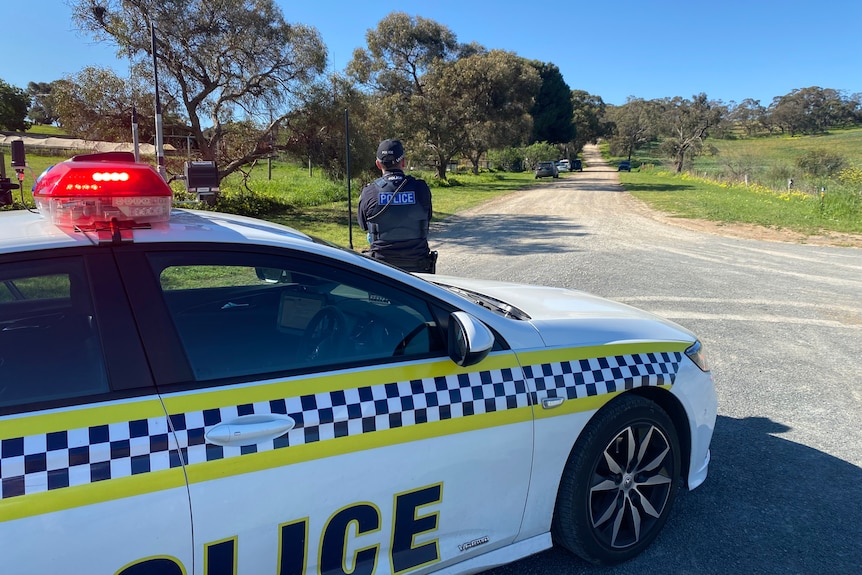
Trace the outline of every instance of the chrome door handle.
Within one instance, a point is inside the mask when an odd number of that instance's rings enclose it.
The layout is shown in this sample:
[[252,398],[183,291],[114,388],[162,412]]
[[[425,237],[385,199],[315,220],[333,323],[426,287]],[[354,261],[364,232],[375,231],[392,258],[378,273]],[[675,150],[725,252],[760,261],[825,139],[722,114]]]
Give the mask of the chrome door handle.
[[248,445],[274,439],[284,434],[295,426],[295,421],[288,416],[277,414],[267,415],[249,415],[241,416],[228,422],[221,423],[209,430],[206,434],[207,441],[221,446],[235,446]]

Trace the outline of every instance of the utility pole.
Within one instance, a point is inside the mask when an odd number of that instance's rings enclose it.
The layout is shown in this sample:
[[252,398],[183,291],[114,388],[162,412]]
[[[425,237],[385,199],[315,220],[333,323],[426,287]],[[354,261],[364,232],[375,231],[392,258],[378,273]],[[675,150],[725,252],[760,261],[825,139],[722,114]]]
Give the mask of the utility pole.
[[165,164],[163,134],[163,123],[159,92],[159,88],[157,58],[157,45],[155,23],[151,24],[151,35],[154,75],[155,99],[155,140],[158,169],[159,173],[166,182],[168,179]]

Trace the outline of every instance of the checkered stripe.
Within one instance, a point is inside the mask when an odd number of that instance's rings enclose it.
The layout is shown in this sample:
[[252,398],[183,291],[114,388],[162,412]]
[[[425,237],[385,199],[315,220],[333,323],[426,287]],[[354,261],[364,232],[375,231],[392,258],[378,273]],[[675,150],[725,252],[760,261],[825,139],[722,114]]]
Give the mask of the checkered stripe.
[[[1,440],[0,445],[0,499],[180,467],[182,463],[193,464],[372,432],[525,407],[536,403],[536,392],[573,399],[641,386],[673,383],[682,353],[647,353],[527,366],[523,369],[503,369],[382,384],[185,413],[162,417]],[[250,414],[285,414],[295,420],[295,426],[287,433],[271,441],[245,446],[220,446],[206,442],[205,434],[217,424]]]
[[167,420],[164,416],[153,418],[61,431],[38,435],[4,439],[0,443],[0,499],[79,485],[177,467],[181,465],[180,454],[173,435],[169,433]]
[[[528,389],[519,369],[505,369],[398,382],[315,394],[191,413],[172,418],[181,446],[189,437],[188,462],[192,464],[343,437],[524,407],[529,405]],[[293,429],[273,441],[238,447],[199,443],[191,444],[192,438],[200,437],[216,424],[245,415],[270,413],[289,415],[295,422]]]
[[530,388],[537,391],[531,394],[532,403],[537,403],[536,392],[546,391],[545,397],[562,397],[568,399],[574,399],[631,389],[642,386],[673,385],[682,357],[680,352],[660,352],[593,358],[529,366],[525,367],[524,372]]

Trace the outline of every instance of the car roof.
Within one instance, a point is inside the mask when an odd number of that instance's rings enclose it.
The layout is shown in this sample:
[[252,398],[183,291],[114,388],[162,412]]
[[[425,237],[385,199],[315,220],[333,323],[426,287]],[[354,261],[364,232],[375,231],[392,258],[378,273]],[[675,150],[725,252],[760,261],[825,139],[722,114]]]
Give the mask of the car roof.
[[[290,245],[302,246],[306,249],[314,244],[311,237],[292,228],[274,223],[226,213],[181,209],[174,209],[168,222],[152,224],[148,227],[133,230],[133,242],[138,243],[179,242],[216,242],[241,244]],[[95,243],[93,234],[55,225],[35,211],[16,210],[0,213],[0,253],[29,251],[41,249],[89,246]]]

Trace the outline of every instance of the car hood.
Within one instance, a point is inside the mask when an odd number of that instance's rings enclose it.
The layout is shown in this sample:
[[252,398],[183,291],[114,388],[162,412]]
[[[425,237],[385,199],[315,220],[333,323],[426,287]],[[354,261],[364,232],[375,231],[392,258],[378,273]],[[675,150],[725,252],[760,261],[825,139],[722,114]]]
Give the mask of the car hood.
[[[654,341],[695,342],[696,336],[687,329],[653,314],[633,307],[577,290],[486,280],[471,279],[448,276],[426,276],[429,280],[444,287],[450,286],[486,295],[520,309],[530,317],[526,322],[533,325],[547,346],[579,346]],[[522,320],[505,319],[509,322]]]

